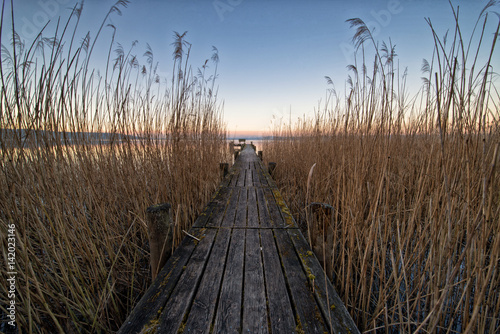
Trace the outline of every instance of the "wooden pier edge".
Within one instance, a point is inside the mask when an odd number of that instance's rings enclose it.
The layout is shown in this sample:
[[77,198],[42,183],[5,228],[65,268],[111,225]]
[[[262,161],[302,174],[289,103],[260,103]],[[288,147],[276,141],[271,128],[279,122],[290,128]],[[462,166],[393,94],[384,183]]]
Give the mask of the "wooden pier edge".
[[[329,320],[330,330],[331,333],[359,333],[358,329],[343,302],[340,298],[319,262],[304,236],[299,229],[289,229],[288,232],[298,254],[304,270],[308,273],[309,284],[314,287],[314,293],[317,300],[320,305],[324,317]],[[284,220],[296,223],[279,191],[276,183],[268,171],[265,175],[273,191],[276,201],[281,208],[281,213]],[[272,167],[273,172],[275,166]],[[262,170],[265,170],[262,165]]]
[[[219,333],[231,332],[260,333],[296,332],[301,333],[359,333],[358,329],[296,224],[273,179],[252,147],[248,145],[241,153],[220,184],[212,198],[197,219],[188,233],[194,237],[186,236],[119,329],[118,333],[176,333],[180,332]],[[233,305],[235,296],[240,301]]]

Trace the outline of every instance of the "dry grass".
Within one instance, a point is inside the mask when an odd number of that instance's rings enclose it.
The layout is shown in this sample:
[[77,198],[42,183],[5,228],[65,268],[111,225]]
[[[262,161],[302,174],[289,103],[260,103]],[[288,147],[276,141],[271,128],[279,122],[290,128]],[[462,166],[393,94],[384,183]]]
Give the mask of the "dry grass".
[[[209,76],[205,65],[193,76],[188,60],[191,46],[185,39],[185,34],[174,36],[174,62],[172,78],[165,84],[156,72],[157,64],[149,47],[144,55],[145,65],[140,64],[133,45],[128,51],[114,41],[110,42],[107,69],[100,73],[90,67],[94,40],[87,36],[79,45],[75,34],[82,8],[76,6],[67,22],[58,24],[55,37],[44,38],[42,32],[31,46],[25,46],[14,32],[10,42],[2,41],[0,76],[2,81],[0,127],[1,162],[0,169],[0,211],[2,256],[7,263],[7,224],[15,224],[16,238],[16,269],[17,273],[16,320],[21,331],[46,333],[89,332],[109,332],[117,329],[150,283],[147,230],[144,221],[147,206],[168,201],[174,209],[177,243],[182,237],[182,229],[187,230],[199,212],[208,201],[219,181],[218,163],[228,159],[225,141],[225,130],[214,84],[218,59],[216,51],[212,57],[214,72]],[[2,270],[0,290],[1,313],[6,312],[7,296],[6,272]],[[128,3],[119,0],[107,14],[117,13]],[[8,29],[2,17],[2,37]]]
[[[294,126],[284,125],[275,127],[275,139],[264,144],[266,160],[277,162],[275,176],[282,193],[304,230],[310,229],[312,245],[360,329],[366,332],[457,332],[492,333],[500,331],[500,180],[498,168],[500,135],[499,98],[491,63],[498,34],[496,23],[492,34],[482,26],[487,19],[497,22],[496,16],[487,16],[490,6],[482,12],[470,42],[464,42],[465,32],[460,30],[456,11],[456,26],[451,30],[446,43],[435,34],[435,52],[430,62],[424,61],[424,88],[415,98],[408,101],[404,75],[395,64],[395,48],[384,44],[379,48],[360,19],[349,20],[356,31],[354,42],[358,44],[361,64],[351,65],[347,92],[342,102],[333,90],[323,109],[312,118],[299,120]],[[334,213],[321,221],[310,219],[318,214],[306,211],[311,202],[322,202],[335,207]],[[364,61],[369,49],[374,46],[375,50],[373,69],[369,74]]]

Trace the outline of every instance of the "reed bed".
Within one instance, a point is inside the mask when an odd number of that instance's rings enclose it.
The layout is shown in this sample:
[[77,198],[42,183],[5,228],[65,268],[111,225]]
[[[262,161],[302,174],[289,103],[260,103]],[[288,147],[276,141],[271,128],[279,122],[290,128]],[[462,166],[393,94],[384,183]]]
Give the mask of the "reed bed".
[[[498,168],[500,135],[499,95],[491,62],[499,32],[498,16],[487,14],[498,4],[492,0],[480,14],[474,32],[460,30],[458,9],[452,9],[456,24],[445,38],[440,38],[428,19],[435,41],[435,49],[431,59],[423,62],[424,87],[415,97],[409,99],[406,87],[406,74],[399,69],[395,49],[391,44],[377,43],[361,19],[348,20],[355,31],[353,41],[358,47],[356,64],[350,65],[345,96],[340,98],[332,88],[313,117],[299,119],[293,124],[276,123],[273,139],[263,143],[266,160],[278,163],[274,174],[280,190],[358,326],[364,332],[495,333],[500,331],[500,180]],[[318,210],[317,201],[332,210]],[[374,59],[371,67],[367,59]]]
[[[145,216],[147,206],[163,202],[171,202],[175,224],[175,243],[180,241],[183,229],[187,230],[213,193],[219,181],[219,162],[228,159],[221,105],[218,101],[216,84],[218,51],[194,74],[189,61],[191,46],[186,39],[186,33],[174,35],[172,77],[167,80],[157,74],[157,62],[149,45],[143,56],[136,56],[137,42],[127,49],[111,39],[106,67],[100,71],[92,68],[92,55],[95,44],[110,15],[120,14],[128,1],[118,1],[112,7],[95,36],[76,37],[83,5],[76,5],[66,22],[57,21],[54,35],[47,39],[43,30],[31,45],[25,45],[12,27],[5,27],[7,9],[2,7],[0,79],[2,83],[0,126],[0,210],[2,255],[7,264],[7,226],[14,223],[16,240],[16,320],[19,331],[32,333],[109,332],[117,330],[150,283],[149,249]],[[6,330],[7,284],[0,284],[2,330]],[[6,282],[7,274],[2,269],[0,281]]]

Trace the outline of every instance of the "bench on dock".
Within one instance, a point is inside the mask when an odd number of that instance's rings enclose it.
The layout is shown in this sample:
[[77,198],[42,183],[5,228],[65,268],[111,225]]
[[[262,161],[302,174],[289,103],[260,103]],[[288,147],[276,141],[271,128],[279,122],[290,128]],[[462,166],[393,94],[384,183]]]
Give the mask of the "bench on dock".
[[295,222],[274,182],[251,145],[246,145],[223,180],[215,195],[195,222],[188,234],[165,264],[150,287],[123,324],[118,333],[360,333],[341,301]]

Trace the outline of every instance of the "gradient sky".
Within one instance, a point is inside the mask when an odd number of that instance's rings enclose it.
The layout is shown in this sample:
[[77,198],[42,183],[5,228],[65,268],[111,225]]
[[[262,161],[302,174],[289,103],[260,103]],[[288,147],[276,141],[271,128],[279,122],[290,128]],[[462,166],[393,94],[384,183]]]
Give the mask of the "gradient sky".
[[[268,129],[273,118],[288,120],[291,114],[292,120],[311,113],[325,95],[328,87],[324,76],[332,77],[338,94],[343,95],[348,64],[352,63],[352,46],[350,41],[354,32],[345,21],[350,18],[360,17],[374,29],[377,40],[395,43],[401,69],[408,68],[408,80],[412,95],[420,85],[422,59],[432,57],[433,43],[431,32],[424,18],[429,17],[442,37],[453,25],[453,18],[448,0],[355,0],[347,1],[325,0],[132,0],[121,16],[113,15],[109,21],[117,27],[116,40],[127,49],[135,39],[140,41],[134,52],[140,57],[144,53],[147,42],[152,48],[162,76],[169,77],[172,64],[172,51],[173,31],[181,32],[188,31],[187,39],[192,45],[191,65],[196,70],[212,55],[212,45],[219,49],[219,98],[225,101],[224,115],[231,135],[245,131],[259,134]],[[66,18],[76,0],[15,0],[15,14],[17,29],[25,40],[32,38],[32,30],[48,20],[56,21],[59,16]],[[100,23],[115,0],[86,0],[80,28],[82,38],[88,30],[94,36]],[[467,37],[479,13],[486,4],[486,0],[452,1],[455,6],[460,5],[463,34]],[[109,27],[101,37],[104,44],[109,43],[111,32]],[[492,16],[489,33],[499,20]],[[491,43],[492,36],[488,33],[487,44]],[[497,56],[494,65],[500,63]]]

